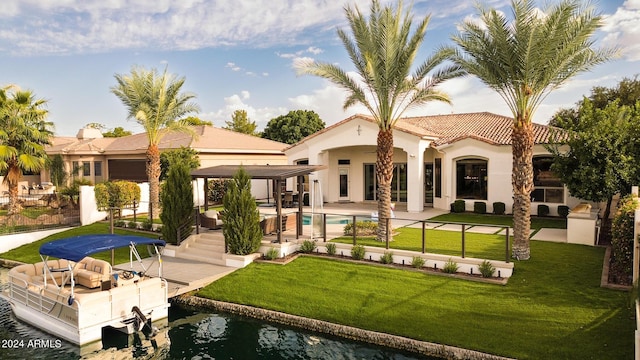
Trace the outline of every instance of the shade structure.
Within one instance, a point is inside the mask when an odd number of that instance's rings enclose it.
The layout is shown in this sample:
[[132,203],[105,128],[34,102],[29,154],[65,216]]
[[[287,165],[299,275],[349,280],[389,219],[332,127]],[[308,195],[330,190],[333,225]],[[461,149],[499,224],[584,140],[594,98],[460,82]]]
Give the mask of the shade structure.
[[91,235],[82,235],[63,239],[46,243],[40,246],[40,254],[46,256],[52,256],[61,259],[65,259],[77,262],[92,254],[123,247],[127,247],[132,244],[135,245],[147,245],[166,246],[165,241],[161,240],[132,235],[102,234],[95,234]]

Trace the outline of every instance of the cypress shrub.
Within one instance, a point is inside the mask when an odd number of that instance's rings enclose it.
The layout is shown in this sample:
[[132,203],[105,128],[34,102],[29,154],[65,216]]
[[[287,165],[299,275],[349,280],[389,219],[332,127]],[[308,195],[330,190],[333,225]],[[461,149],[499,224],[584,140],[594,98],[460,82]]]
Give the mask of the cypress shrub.
[[474,203],[474,213],[481,214],[486,214],[486,203],[484,202],[477,201],[475,202]]
[[251,194],[251,185],[250,178],[246,171],[241,167],[228,184],[227,190],[223,198],[224,210],[221,211],[223,222],[222,228],[225,240],[230,253],[237,255],[246,255],[256,252],[260,247],[262,236],[262,230],[259,224],[260,219],[255,200]]
[[[194,214],[193,189],[190,173],[190,169],[186,164],[180,163],[174,163],[169,169],[167,177],[161,188],[160,199],[162,207],[160,218],[163,224],[161,231],[164,239],[167,243],[177,244],[189,235],[193,221]],[[183,230],[180,235],[181,239],[178,239],[178,229],[184,229],[187,223],[189,231]]]
[[611,266],[614,274],[619,276],[618,282],[627,283],[631,283],[633,261],[634,227],[634,221],[635,211],[638,206],[638,199],[631,196],[627,196],[620,200],[617,212],[613,220],[611,230],[612,238],[611,242],[612,248],[612,255]]

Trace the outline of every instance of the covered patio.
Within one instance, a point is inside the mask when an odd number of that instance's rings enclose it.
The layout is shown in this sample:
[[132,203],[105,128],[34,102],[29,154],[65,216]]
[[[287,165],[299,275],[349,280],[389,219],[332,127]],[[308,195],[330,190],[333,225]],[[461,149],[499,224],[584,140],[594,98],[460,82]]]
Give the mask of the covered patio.
[[[297,178],[298,194],[299,194],[298,205],[296,220],[296,239],[302,234],[303,221],[301,216],[303,208],[302,193],[303,195],[303,177],[319,170],[325,169],[327,166],[317,165],[221,165],[212,167],[198,169],[191,172],[192,179],[204,178],[204,193],[208,194],[208,185],[209,179],[231,179],[242,167],[252,179],[258,179],[271,180],[273,183],[276,211],[277,242],[282,243],[282,214],[283,200],[282,185],[286,184],[286,180],[290,178]],[[205,200],[204,208],[208,210],[208,205]]]

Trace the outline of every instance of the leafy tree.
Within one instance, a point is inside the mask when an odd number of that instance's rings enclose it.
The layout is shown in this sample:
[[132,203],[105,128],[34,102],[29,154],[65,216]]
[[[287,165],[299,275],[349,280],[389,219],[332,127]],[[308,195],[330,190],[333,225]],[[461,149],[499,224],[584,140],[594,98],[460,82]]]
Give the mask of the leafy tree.
[[[447,59],[452,51],[444,49],[439,50],[418,66],[414,66],[413,62],[424,39],[430,16],[426,17],[414,27],[410,10],[402,15],[402,2],[399,2],[395,10],[390,7],[381,8],[378,0],[373,0],[368,20],[357,8],[346,7],[345,11],[351,34],[339,29],[338,34],[356,69],[357,77],[353,77],[333,63],[325,63],[311,62],[303,65],[299,70],[303,73],[316,75],[327,79],[346,90],[348,94],[343,106],[345,109],[358,103],[366,107],[378,124],[376,170],[379,188],[378,193],[378,212],[381,220],[391,218],[391,185],[393,174],[393,127],[407,109],[433,101],[449,102],[448,96],[437,90],[437,86],[448,79],[461,75],[458,66],[448,66],[437,69]],[[386,221],[379,221],[377,239],[382,242],[386,236]]]
[[237,110],[233,113],[231,121],[225,121],[226,126],[224,128],[237,132],[255,136],[257,136],[256,130],[257,126],[254,121],[250,121],[245,110]]
[[149,217],[152,221],[158,213],[159,201],[160,153],[158,146],[164,135],[171,131],[182,131],[194,135],[193,131],[187,122],[182,120],[187,114],[199,111],[199,107],[195,103],[191,102],[195,95],[180,92],[185,81],[184,77],[180,78],[168,73],[166,69],[160,75],[156,69],[148,70],[142,67],[132,67],[130,74],[115,74],[117,85],[112,87],[111,91],[123,102],[128,111],[128,117],[136,120],[145,130],[148,140],[148,147],[146,153],[147,163],[146,170],[149,182]]
[[116,181],[109,181],[101,183],[95,185],[94,190],[98,209],[103,211],[116,208],[114,209],[132,208],[140,203],[141,194],[140,192],[140,188],[135,182],[120,180]]
[[[603,109],[609,104],[616,100],[621,107],[622,105],[633,107],[640,98],[640,80],[636,74],[633,78],[625,77],[617,86],[609,88],[600,86],[597,86],[591,89],[591,93],[588,99],[596,109]],[[575,123],[578,119],[578,110],[583,104],[584,100],[579,100],[574,108],[563,108],[558,110],[550,120],[549,124],[553,126],[566,126],[569,124],[566,120],[571,119]],[[556,120],[558,117],[563,119],[562,123]]]
[[26,90],[20,90],[13,87],[0,88],[0,170],[5,176],[4,180],[8,185],[9,198],[8,209],[8,214],[12,215],[20,212],[22,208],[18,199],[18,183],[21,179],[24,172],[32,172],[36,173],[45,168],[48,157],[45,151],[45,146],[51,143],[53,124],[47,121],[48,111],[44,109],[46,101],[42,99],[37,99],[32,91]]
[[213,123],[210,121],[201,120],[201,119],[197,117],[190,116],[182,120],[183,121],[187,124],[191,126],[198,126],[202,125],[209,126],[213,126]]
[[568,131],[556,132],[556,142],[546,148],[555,156],[552,169],[567,187],[573,196],[596,202],[607,201],[603,217],[608,220],[613,196],[619,193],[625,194],[629,192],[631,185],[640,183],[640,166],[635,159],[637,155],[636,140],[640,133],[640,110],[636,107],[620,106],[617,101],[608,104],[602,109],[597,108],[589,99],[585,98],[578,112],[577,120],[571,117],[557,119],[558,124]]
[[222,227],[224,237],[230,253],[238,255],[245,255],[253,253],[259,249],[262,237],[262,231],[259,224],[260,219],[256,204],[255,199],[251,194],[251,186],[250,177],[244,169],[240,168],[232,180],[228,183],[228,187],[223,199],[224,210],[221,212],[224,223]]
[[532,117],[543,99],[571,78],[609,59],[615,51],[594,49],[592,36],[602,23],[602,17],[595,14],[593,8],[583,6],[580,0],[564,0],[547,9],[542,17],[531,0],[512,0],[513,21],[508,20],[505,14],[494,9],[479,8],[481,25],[474,20],[468,20],[460,25],[460,32],[451,38],[458,46],[452,60],[498,93],[506,102],[514,117],[512,136],[512,182],[514,197],[514,242],[511,254],[518,259],[525,260],[530,258],[530,196],[533,186],[533,170],[532,159],[534,140],[532,122]]
[[295,110],[270,120],[262,133],[262,137],[268,139],[289,144],[293,144],[318,131],[324,129],[325,123],[320,118],[318,114],[313,111],[307,110]]
[[85,129],[86,128],[96,129],[101,131],[105,129],[106,127],[105,125],[100,123],[93,122],[85,125]]
[[189,164],[178,162],[172,164],[169,170],[166,182],[162,186],[161,198],[162,202],[162,211],[160,218],[163,224],[162,229],[163,238],[168,242],[177,244],[190,235],[194,217],[193,186],[191,180]]
[[187,165],[189,171],[196,169],[200,167],[200,163],[199,156],[197,151],[189,147],[182,146],[178,149],[175,149],[162,152],[160,156],[161,170],[160,181],[166,180],[170,167],[174,165],[174,164],[183,163]]
[[101,134],[105,137],[113,138],[120,137],[128,136],[132,135],[132,132],[124,129],[123,127],[115,127],[114,129],[110,131],[104,132]]

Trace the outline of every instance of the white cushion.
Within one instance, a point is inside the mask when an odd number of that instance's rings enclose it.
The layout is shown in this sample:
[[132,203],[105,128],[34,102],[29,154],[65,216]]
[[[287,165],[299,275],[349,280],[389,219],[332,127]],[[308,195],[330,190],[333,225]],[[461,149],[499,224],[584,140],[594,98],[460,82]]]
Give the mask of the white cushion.
[[204,212],[204,216],[210,218],[217,218],[218,216],[218,212],[215,210],[208,210]]

